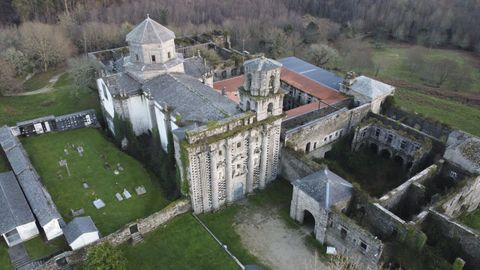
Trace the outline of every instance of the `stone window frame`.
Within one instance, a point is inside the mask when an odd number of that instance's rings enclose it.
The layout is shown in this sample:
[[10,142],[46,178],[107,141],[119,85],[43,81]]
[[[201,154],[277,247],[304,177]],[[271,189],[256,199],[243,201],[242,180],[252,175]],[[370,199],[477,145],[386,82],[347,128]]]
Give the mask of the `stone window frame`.
[[151,61],[154,63],[156,63],[156,55],[151,55]]
[[369,247],[367,243],[365,241],[361,240],[359,240],[359,247],[361,248],[362,252],[367,252]]

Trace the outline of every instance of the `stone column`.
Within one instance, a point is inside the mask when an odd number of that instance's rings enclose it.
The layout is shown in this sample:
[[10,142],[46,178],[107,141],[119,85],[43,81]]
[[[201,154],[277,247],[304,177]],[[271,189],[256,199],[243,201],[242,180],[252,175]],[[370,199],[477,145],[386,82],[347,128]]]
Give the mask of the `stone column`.
[[248,165],[247,184],[247,194],[253,192],[254,170],[254,147],[255,149],[254,142],[253,144],[254,139],[252,135],[253,131],[251,129],[249,135],[249,140],[248,159]]
[[259,186],[260,184],[260,189],[264,189],[265,188],[266,180],[267,158],[267,147],[268,133],[266,129],[266,127],[263,128],[265,129],[261,131],[262,137],[261,155],[260,172],[260,181]]
[[207,212],[211,210],[211,206],[209,202],[208,193],[208,192],[210,188],[210,178],[207,169],[206,158],[208,154],[206,151],[199,154],[200,176],[200,182],[202,198],[203,206],[203,212]]
[[210,147],[210,155],[211,165],[210,163],[211,171],[211,182],[212,202],[212,206],[214,210],[219,208],[218,191],[219,193],[218,186],[218,177],[217,164],[218,162],[217,157],[217,153],[216,149],[212,149],[212,147]]
[[233,201],[232,190],[233,189],[232,182],[231,153],[230,140],[226,138],[225,143],[225,151],[226,159],[225,157],[226,165],[225,173],[226,189],[226,197],[227,203],[229,203]]

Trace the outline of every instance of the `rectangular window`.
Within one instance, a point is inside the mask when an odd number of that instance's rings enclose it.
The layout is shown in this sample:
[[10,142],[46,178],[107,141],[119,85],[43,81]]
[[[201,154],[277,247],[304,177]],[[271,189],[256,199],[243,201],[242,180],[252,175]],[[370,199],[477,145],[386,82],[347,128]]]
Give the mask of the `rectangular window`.
[[136,58],[136,61],[139,61],[139,58],[138,54],[135,54]]
[[168,54],[168,59],[172,58],[171,57],[171,52],[166,53]]
[[376,129],[375,136],[378,137],[379,137],[380,133],[380,129]]
[[220,149],[218,152],[219,156],[222,156],[222,151]]
[[241,147],[241,143],[239,141],[237,144],[237,148],[240,148]]
[[391,143],[393,140],[393,135],[392,134],[388,134],[387,141],[387,143]]
[[346,229],[343,227],[341,227],[340,231],[341,237],[342,239],[346,239],[348,233],[347,229]]
[[105,99],[108,100],[107,90],[106,89],[105,85],[102,84],[102,88]]
[[156,59],[155,55],[153,55],[151,56],[152,62],[156,62]]
[[401,145],[401,149],[404,149],[405,150],[407,146],[407,142],[403,140],[402,139]]
[[363,251],[367,251],[368,247],[368,246],[365,242],[361,241],[360,242],[360,247],[361,247]]

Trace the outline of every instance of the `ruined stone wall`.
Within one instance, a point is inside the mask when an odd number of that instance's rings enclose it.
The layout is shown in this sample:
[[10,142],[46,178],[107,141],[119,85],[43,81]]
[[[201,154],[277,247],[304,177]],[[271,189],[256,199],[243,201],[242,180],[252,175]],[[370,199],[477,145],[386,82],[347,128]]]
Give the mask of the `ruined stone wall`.
[[302,178],[319,170],[324,167],[319,164],[307,159],[301,157],[302,154],[298,153],[294,153],[293,150],[282,148],[281,152],[280,165],[280,173],[281,177],[291,182]]
[[305,152],[310,152],[322,147],[335,141],[348,133],[354,127],[360,123],[368,114],[370,108],[368,104],[349,110],[344,108],[320,118],[311,121],[307,123],[285,131],[284,141],[286,146],[296,151]]
[[358,269],[378,269],[378,265],[383,249],[383,245],[380,240],[369,232],[358,225],[354,221],[339,213],[334,212],[330,212],[329,219],[329,227],[327,228],[325,242],[329,245],[335,246],[340,253],[346,254],[353,263],[359,266]]
[[399,230],[402,230],[406,222],[379,204],[377,203],[366,204],[365,208],[366,212],[365,217],[367,223],[374,233],[379,236],[383,239],[388,238],[398,233],[400,233]]
[[432,178],[439,170],[437,165],[433,164],[409,179],[401,185],[381,197],[379,201],[382,206],[390,210],[394,209],[401,201],[405,199],[405,197],[409,195],[409,191],[411,186],[415,183],[421,184],[425,183],[428,179]]
[[457,192],[447,197],[445,201],[442,203],[441,207],[445,215],[454,218],[458,217],[462,214],[471,212],[477,209],[480,205],[480,176],[478,176],[473,178],[464,180],[468,182]]
[[[130,227],[136,225],[137,225],[139,233],[143,235],[155,230],[161,225],[164,224],[176,216],[189,212],[191,210],[191,206],[189,200],[183,199],[174,202],[161,210],[147,217],[126,225],[122,228],[111,234],[98,240],[94,245],[109,241],[113,246],[117,246],[130,240],[131,238]],[[65,252],[52,258],[43,265],[37,268],[41,270],[49,270],[64,269],[57,265],[57,260],[65,260],[70,265],[77,265],[86,259],[86,252],[87,248],[82,248],[78,250]]]
[[433,227],[437,231],[435,236],[430,230],[423,230],[429,238],[442,237],[442,241],[453,243],[452,246],[460,246],[462,250],[462,257],[466,262],[465,269],[478,269],[478,265],[480,265],[480,237],[479,233],[464,225],[452,220],[447,216],[437,212],[434,210],[430,210],[424,224],[428,227]]

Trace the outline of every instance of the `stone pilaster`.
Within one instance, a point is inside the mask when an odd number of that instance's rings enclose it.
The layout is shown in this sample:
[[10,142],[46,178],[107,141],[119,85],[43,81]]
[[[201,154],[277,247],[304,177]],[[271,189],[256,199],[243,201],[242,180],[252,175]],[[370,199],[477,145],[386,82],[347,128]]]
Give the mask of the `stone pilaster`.
[[199,154],[199,162],[201,174],[200,180],[201,182],[201,190],[203,206],[203,211],[205,212],[210,211],[211,207],[209,200],[209,192],[208,192],[210,188],[209,180],[210,180],[209,174],[207,168],[206,160],[206,156],[209,154],[205,152],[203,152]]
[[268,133],[269,132],[265,129],[261,131],[262,139],[261,151],[260,176],[260,182],[259,184],[261,189],[265,188],[266,180],[267,160]]
[[249,136],[249,140],[248,159],[248,163],[247,182],[247,194],[253,192],[254,170],[254,147],[255,149],[253,134],[252,136],[253,131],[251,130],[250,129]]
[[210,166],[211,168],[211,182],[212,202],[212,206],[214,210],[219,208],[219,202],[218,177],[217,164],[218,162],[217,157],[217,153],[216,149],[214,149],[210,148],[210,153],[209,151],[211,164]]
[[232,182],[232,176],[231,153],[230,140],[226,138],[225,147],[225,151],[226,159],[225,157],[226,165],[225,173],[226,189],[226,195],[227,203],[229,203],[233,201],[233,197],[232,190],[233,189]]

